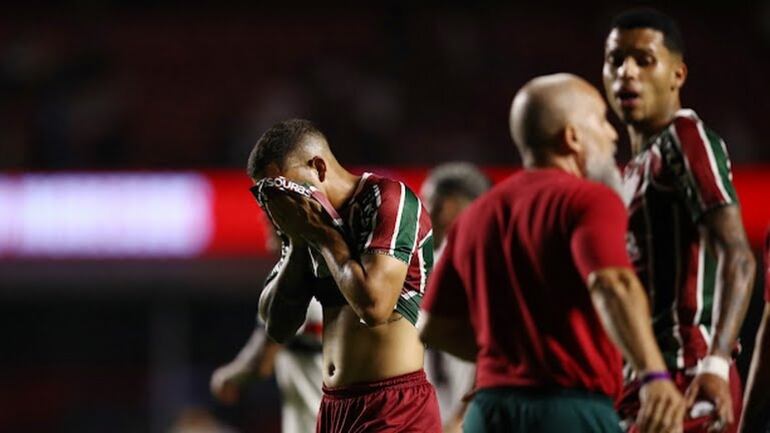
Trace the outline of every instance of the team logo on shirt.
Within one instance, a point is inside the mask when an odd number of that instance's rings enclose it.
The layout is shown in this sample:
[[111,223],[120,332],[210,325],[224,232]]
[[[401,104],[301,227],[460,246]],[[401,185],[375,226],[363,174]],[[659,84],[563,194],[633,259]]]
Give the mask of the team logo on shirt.
[[349,225],[351,229],[353,239],[358,251],[362,251],[366,248],[369,236],[373,231],[375,227],[378,207],[378,198],[375,188],[368,188],[367,191],[361,193],[358,199],[351,205],[349,217]]

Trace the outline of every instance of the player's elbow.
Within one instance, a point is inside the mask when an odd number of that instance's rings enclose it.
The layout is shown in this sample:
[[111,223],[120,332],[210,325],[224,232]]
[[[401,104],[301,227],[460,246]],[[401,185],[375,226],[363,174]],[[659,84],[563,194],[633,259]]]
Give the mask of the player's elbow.
[[359,307],[359,317],[367,326],[372,327],[387,323],[394,311],[393,307],[384,302],[379,302],[373,301]]
[[366,309],[362,311],[360,316],[361,320],[369,327],[373,327],[381,325],[387,323],[392,313],[393,312],[386,312],[379,309]]
[[623,292],[627,289],[626,285],[622,284],[621,276],[621,270],[614,268],[606,268],[592,272],[587,279],[587,286],[590,293],[594,295],[615,297],[622,296]]
[[292,338],[296,334],[296,329],[293,330],[278,321],[269,319],[265,321],[265,332],[268,337],[275,342],[281,344],[286,344],[290,338]]
[[[734,273],[738,273],[743,280],[753,280],[756,270],[756,261],[752,252],[748,246],[746,246],[733,250],[730,256],[729,265],[733,270]],[[751,284],[746,284],[745,290],[749,291],[752,289]]]
[[594,299],[600,301],[604,304],[610,303],[615,304],[620,303],[639,302],[644,296],[641,286],[632,270],[625,268],[604,268],[591,273],[588,278],[587,283],[589,292]]

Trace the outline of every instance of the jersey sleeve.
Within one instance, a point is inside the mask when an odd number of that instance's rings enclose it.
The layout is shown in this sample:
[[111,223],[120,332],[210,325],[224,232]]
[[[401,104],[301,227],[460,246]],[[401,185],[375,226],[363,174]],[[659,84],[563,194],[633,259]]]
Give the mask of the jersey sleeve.
[[416,246],[422,209],[420,201],[414,193],[401,182],[389,181],[376,185],[377,209],[372,230],[364,244],[362,254],[372,253],[383,254],[390,256],[409,264]]
[[737,203],[737,196],[732,181],[731,167],[725,144],[721,138],[711,131],[705,128],[702,122],[693,115],[678,115],[669,128],[683,157],[683,166],[678,176],[680,189],[684,196],[693,221],[697,221],[707,212],[718,207]]
[[572,211],[574,218],[571,232],[570,245],[575,265],[584,281],[594,271],[609,267],[632,267],[626,248],[626,240],[628,224],[628,216],[627,211],[619,196],[608,188],[600,184],[595,187],[580,193],[573,198]]
[[467,297],[463,283],[454,262],[454,248],[457,223],[449,231],[440,257],[431,274],[421,308],[429,313],[449,317],[456,317],[467,314]]

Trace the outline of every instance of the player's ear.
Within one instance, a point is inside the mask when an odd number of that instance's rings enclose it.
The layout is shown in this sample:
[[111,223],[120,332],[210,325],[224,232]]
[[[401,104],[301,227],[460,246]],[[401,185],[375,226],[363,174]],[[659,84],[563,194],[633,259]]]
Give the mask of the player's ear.
[[327,168],[325,161],[320,157],[315,157],[308,162],[317,173],[319,181],[324,182],[326,176]]
[[561,132],[561,149],[559,149],[559,153],[571,153],[580,154],[584,151],[583,146],[578,128],[571,124],[567,124]]
[[673,83],[672,90],[678,90],[682,88],[686,80],[688,72],[687,66],[684,62],[680,60],[678,66],[674,70],[674,78]]

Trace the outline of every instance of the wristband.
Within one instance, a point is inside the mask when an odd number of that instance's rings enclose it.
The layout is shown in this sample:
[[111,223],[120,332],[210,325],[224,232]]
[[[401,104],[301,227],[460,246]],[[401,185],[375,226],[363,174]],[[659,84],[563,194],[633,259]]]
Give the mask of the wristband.
[[667,371],[653,371],[644,374],[641,379],[642,386],[651,382],[659,380],[671,380],[671,374]]
[[696,375],[698,375],[706,373],[716,375],[729,383],[729,379],[730,365],[729,361],[720,356],[710,355],[700,360],[696,370]]

